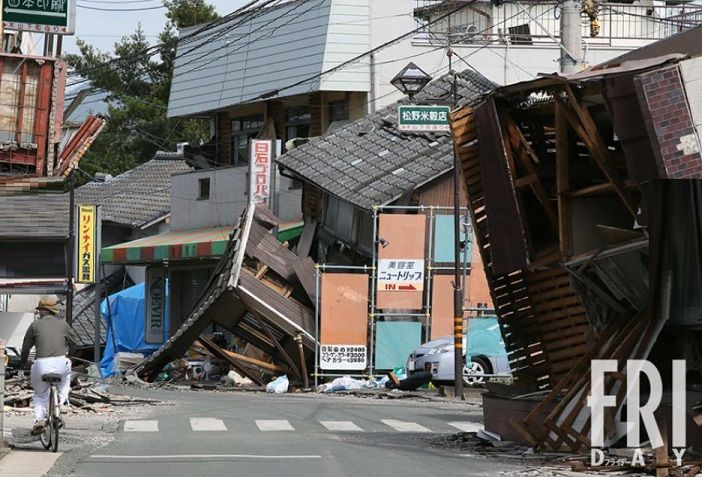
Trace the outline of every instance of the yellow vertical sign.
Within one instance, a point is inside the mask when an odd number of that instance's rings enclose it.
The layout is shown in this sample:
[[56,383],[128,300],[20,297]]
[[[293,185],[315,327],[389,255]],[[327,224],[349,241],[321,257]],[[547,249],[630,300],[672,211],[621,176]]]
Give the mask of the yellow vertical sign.
[[97,213],[96,206],[92,205],[78,205],[78,220],[76,260],[77,265],[76,276],[76,282],[84,284],[95,283],[97,264],[96,236],[97,226],[96,227]]

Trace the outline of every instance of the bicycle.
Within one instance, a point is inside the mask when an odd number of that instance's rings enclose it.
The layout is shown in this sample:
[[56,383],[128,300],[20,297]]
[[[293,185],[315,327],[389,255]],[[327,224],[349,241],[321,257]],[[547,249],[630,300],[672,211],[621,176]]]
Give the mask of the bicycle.
[[50,447],[53,453],[58,451],[59,435],[59,430],[62,426],[61,412],[59,402],[59,395],[57,385],[63,377],[60,374],[52,373],[42,375],[42,381],[50,383],[50,396],[48,409],[48,413],[44,427],[40,435],[40,440],[44,449],[48,450]]

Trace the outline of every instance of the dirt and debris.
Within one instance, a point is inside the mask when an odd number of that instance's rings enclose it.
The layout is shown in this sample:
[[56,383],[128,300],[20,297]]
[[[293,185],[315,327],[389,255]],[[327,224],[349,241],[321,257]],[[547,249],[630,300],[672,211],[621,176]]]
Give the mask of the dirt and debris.
[[[69,399],[70,408],[72,412],[93,412],[97,413],[112,412],[114,407],[123,406],[159,405],[161,401],[144,398],[135,398],[111,393],[107,390],[108,386],[99,383],[77,380],[72,383]],[[29,380],[18,377],[5,380],[5,393],[4,402],[6,411],[13,411],[18,413],[31,412],[31,401],[34,394]]]

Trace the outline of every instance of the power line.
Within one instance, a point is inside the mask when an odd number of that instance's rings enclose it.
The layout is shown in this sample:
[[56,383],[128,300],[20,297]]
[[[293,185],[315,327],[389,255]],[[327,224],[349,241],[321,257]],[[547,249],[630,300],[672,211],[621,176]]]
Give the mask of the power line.
[[118,12],[131,12],[140,11],[155,10],[165,8],[167,8],[163,5],[149,7],[133,8],[117,9],[94,7],[85,5],[78,3],[77,6],[84,9],[91,10],[99,11]]

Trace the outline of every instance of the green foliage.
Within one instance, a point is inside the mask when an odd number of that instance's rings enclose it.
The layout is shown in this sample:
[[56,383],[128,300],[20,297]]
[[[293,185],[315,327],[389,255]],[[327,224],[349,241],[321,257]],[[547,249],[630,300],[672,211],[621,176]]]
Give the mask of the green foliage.
[[[209,127],[205,121],[194,119],[167,118],[166,113],[177,43],[177,29],[184,28],[211,21],[219,17],[213,7],[202,0],[165,0],[167,22],[159,37],[160,45],[150,46],[140,25],[132,35],[123,37],[114,47],[114,52],[110,53],[99,51],[83,40],[78,40],[79,54],[68,54],[63,57],[72,69],[82,74],[96,90],[106,91],[109,104],[106,127],[91,147],[81,162],[80,168],[92,176],[97,172],[104,172],[116,175],[150,159],[159,150],[175,150],[176,143],[185,141],[195,145],[208,138]],[[86,181],[87,177],[80,175],[80,182]]]

